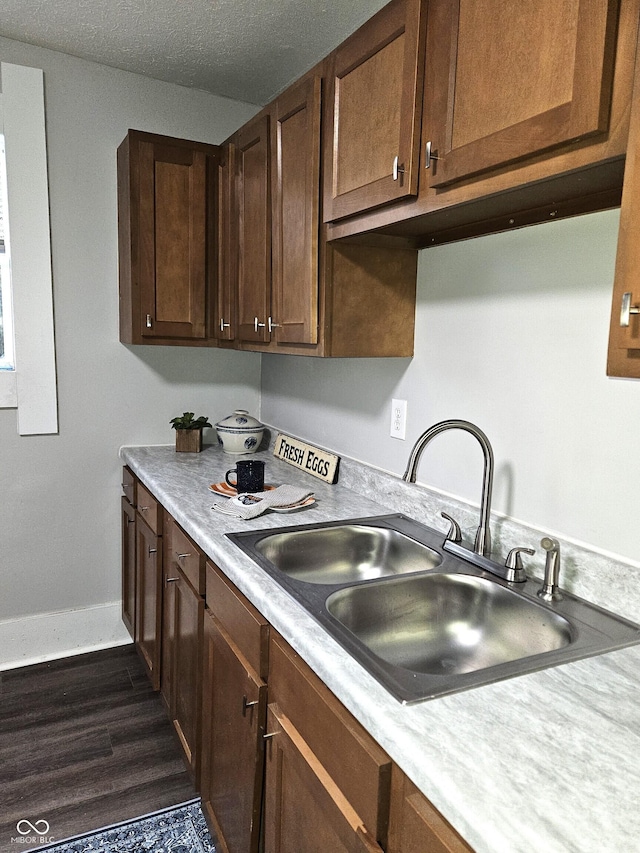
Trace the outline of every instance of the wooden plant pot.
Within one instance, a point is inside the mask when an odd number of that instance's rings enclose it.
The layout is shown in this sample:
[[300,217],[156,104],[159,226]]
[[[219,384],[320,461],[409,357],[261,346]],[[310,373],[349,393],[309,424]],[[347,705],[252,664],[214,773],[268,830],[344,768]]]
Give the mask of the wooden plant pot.
[[202,452],[202,429],[184,430],[176,429],[176,452]]

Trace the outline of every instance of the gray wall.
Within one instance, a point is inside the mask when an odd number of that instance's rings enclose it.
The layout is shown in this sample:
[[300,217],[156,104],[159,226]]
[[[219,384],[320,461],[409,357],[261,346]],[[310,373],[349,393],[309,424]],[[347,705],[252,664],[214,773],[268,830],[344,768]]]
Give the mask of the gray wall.
[[[15,410],[0,410],[0,621],[53,611],[94,607],[120,598],[119,490],[120,472],[118,449],[123,444],[164,444],[173,441],[169,418],[188,409],[216,420],[240,406],[259,412],[259,355],[173,347],[125,347],[118,342],[116,179],[115,151],[129,127],[216,143],[221,141],[256,112],[256,107],[155,81],[0,38],[0,60],[43,68],[45,77],[60,434],[51,436],[18,437]],[[53,639],[43,635],[40,644],[43,654]]]
[[[11,636],[18,647],[32,637],[27,655],[44,657],[53,646],[56,620],[40,620],[55,627],[34,631],[28,617],[60,611],[88,613],[106,604],[112,620],[120,593],[118,448],[123,444],[171,443],[170,418],[188,408],[216,420],[241,405],[279,428],[401,475],[412,442],[430,423],[458,416],[475,421],[490,435],[496,455],[495,509],[514,518],[635,560],[639,557],[635,530],[640,511],[640,459],[635,451],[640,409],[639,383],[605,378],[607,331],[619,214],[607,212],[425,251],[420,256],[415,358],[411,359],[327,360],[182,348],[125,347],[118,342],[115,150],[129,127],[212,142],[221,141],[255,112],[255,107],[158,82],[0,38],[0,60],[39,67],[45,70],[60,431],[56,436],[18,437],[14,410],[0,410],[0,641]],[[469,501],[478,501],[481,469],[480,452],[469,436],[443,435],[426,451],[418,479]],[[407,441],[388,437],[392,397],[408,399]],[[99,642],[96,619],[86,617],[86,638]],[[77,623],[67,619],[69,636],[75,636]]]
[[[413,359],[319,361],[314,359],[264,355],[262,365],[262,415],[267,422],[400,476],[413,442],[429,425],[447,418],[465,418],[478,424],[492,440],[496,458],[495,509],[514,518],[638,561],[637,521],[640,516],[640,456],[636,453],[640,405],[640,382],[605,377],[607,339],[619,214],[614,210],[422,251],[419,260],[415,355]],[[479,502],[482,466],[481,451],[471,436],[450,433],[439,436],[424,452],[418,481],[471,501]],[[408,400],[407,440],[403,442],[389,437],[391,401],[394,397]]]

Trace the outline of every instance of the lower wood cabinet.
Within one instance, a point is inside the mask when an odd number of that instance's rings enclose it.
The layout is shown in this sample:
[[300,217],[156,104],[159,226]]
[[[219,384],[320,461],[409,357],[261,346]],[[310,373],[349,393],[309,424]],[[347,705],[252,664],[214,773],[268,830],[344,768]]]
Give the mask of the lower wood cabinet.
[[161,639],[160,635],[162,599],[162,549],[160,537],[138,513],[135,526],[136,546],[136,614],[134,634],[136,646],[146,668],[154,690],[160,689],[160,671]]
[[166,570],[164,575],[162,656],[163,664],[162,693],[196,787],[199,783],[202,665],[204,600],[204,555],[179,527],[171,517],[165,514],[164,531],[164,547]]
[[124,495],[121,499],[122,562],[122,619],[131,637],[135,640],[136,548],[135,522],[136,518],[135,507]]
[[474,853],[466,843],[420,791],[395,765],[393,771],[388,853]]
[[257,853],[260,844],[264,754],[264,738],[267,697],[266,675],[268,666],[269,624],[212,563],[206,563],[206,610],[204,618],[204,634],[201,793],[204,812],[219,841],[223,853]]
[[375,851],[385,848],[388,828],[391,768],[389,757],[282,638],[273,636],[270,645],[269,704],[267,743],[265,830],[265,853],[298,853],[295,843],[304,845],[305,853],[314,853],[329,849],[337,851]]
[[[464,841],[284,639],[277,634],[262,615],[205,555],[135,477],[129,494],[139,504],[136,511],[128,498],[123,498],[123,619],[131,618],[131,577],[135,577],[135,617],[132,625],[135,642],[155,688],[160,689],[196,787],[200,788],[205,816],[218,841],[221,853],[474,853]],[[128,537],[135,528],[135,555]]]
[[[333,853],[382,853],[382,849],[377,843],[341,790],[295,727],[277,705],[271,704],[267,716],[268,737],[265,785],[266,796],[265,809],[265,853],[324,853],[329,850]],[[353,768],[355,778],[359,777],[358,768]]]
[[224,853],[258,853],[260,840],[264,748],[263,742],[266,708],[266,684],[249,664],[224,628],[206,611],[204,619],[204,670],[201,793],[204,810],[218,837]]

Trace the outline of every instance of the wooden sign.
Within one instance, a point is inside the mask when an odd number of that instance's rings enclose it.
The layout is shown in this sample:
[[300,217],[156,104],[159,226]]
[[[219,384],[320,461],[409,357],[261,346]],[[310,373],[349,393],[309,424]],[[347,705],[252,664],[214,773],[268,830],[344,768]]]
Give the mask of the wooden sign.
[[283,434],[278,434],[274,449],[274,456],[316,477],[329,483],[337,482],[337,476],[340,457]]

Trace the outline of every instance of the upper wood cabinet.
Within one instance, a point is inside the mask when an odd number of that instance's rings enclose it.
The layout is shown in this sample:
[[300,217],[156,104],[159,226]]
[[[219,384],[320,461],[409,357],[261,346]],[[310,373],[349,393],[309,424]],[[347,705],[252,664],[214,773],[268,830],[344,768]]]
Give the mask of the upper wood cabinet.
[[272,110],[273,135],[271,143],[273,218],[272,243],[272,309],[267,331],[272,331],[275,341],[283,343],[317,344],[318,339],[320,143],[321,101],[321,77],[314,75],[289,89],[275,101]]
[[234,137],[236,152],[237,256],[237,336],[240,341],[269,341],[268,319],[270,315],[271,297],[271,207],[270,184],[269,116],[262,114],[258,118],[249,122]]
[[329,225],[329,240],[365,234],[402,237],[420,248],[619,205],[624,173],[640,10],[638,0],[537,0],[531,3],[513,3],[503,0],[429,0],[426,34],[418,196],[361,213]]
[[430,142],[438,159],[431,186],[441,187],[530,157],[544,151],[605,132],[609,124],[618,0],[575,0],[566,3],[555,0],[515,3],[505,0],[466,0],[429,0],[430,23],[428,52],[431,75],[427,75],[427,96],[430,100],[429,119],[434,131]]
[[312,76],[290,89],[257,118],[244,126],[234,139],[237,150],[236,169],[238,304],[238,339],[243,342],[316,344],[318,340],[319,236],[319,181],[321,84],[319,76]]
[[625,175],[620,222],[610,323],[607,369],[607,375],[628,378],[640,378],[640,267],[637,248],[640,243],[640,213],[637,202],[640,191],[640,63],[637,64],[635,78],[628,151],[625,168]]
[[120,340],[125,343],[204,344],[210,342],[209,315],[211,294],[216,275],[215,246],[207,238],[208,223],[215,219],[216,199],[215,186],[220,149],[214,146],[130,130],[118,150],[119,263],[120,300]]
[[329,109],[324,146],[324,221],[328,222],[416,194],[418,186],[418,161],[422,86],[424,67],[424,17],[422,0],[393,0],[336,50],[332,56],[328,98]]
[[236,296],[237,288],[237,221],[235,203],[235,145],[229,143],[222,148],[218,171],[217,189],[218,193],[217,218],[211,217],[208,224],[208,240],[210,246],[217,245],[217,277],[212,325],[213,335],[221,346],[232,341],[236,338],[237,316]]

